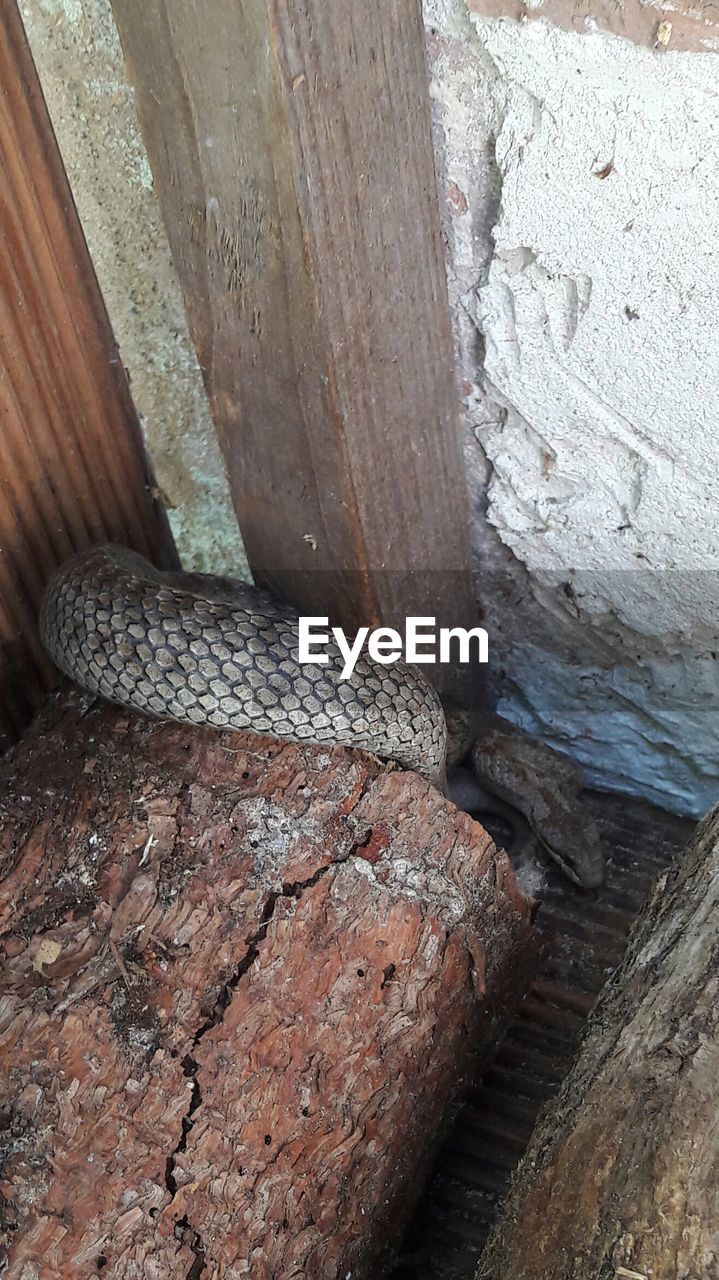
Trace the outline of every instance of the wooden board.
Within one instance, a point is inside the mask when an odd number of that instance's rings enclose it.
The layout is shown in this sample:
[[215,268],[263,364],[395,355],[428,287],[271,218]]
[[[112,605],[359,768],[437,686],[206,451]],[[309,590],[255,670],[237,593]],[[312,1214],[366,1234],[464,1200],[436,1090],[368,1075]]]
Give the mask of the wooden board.
[[56,566],[74,550],[96,541],[116,539],[151,555],[160,565],[175,562],[166,520],[152,493],[152,482],[126,380],[93,271],[14,0],[7,0],[0,11],[0,338],[0,748],[14,740],[55,679],[37,636],[36,617],[45,581]]
[[270,1280],[378,1277],[380,1256],[392,1251],[442,1125],[473,1063],[487,1062],[502,1022],[525,988],[534,953],[530,906],[519,894],[507,859],[482,829],[426,782],[359,752],[297,746],[149,721],[75,698],[37,723],[0,768],[0,1233],[5,1227],[9,1280],[37,1274],[64,1280],[241,1276]]
[[468,521],[433,153],[420,0],[332,0],[185,0],[179,5],[113,0],[154,178],[212,405],[243,536],[254,574],[314,612],[328,610],[340,623],[378,625],[420,613],[457,626],[477,621],[469,583]]

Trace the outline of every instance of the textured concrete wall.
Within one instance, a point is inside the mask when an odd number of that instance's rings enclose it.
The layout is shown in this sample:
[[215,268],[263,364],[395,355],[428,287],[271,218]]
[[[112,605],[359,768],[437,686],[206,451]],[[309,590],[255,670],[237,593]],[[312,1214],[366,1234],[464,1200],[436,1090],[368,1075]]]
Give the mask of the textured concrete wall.
[[[566,30],[541,18],[541,4],[525,23],[469,11],[465,0],[425,0],[449,251],[449,267],[467,419],[479,446],[470,461],[477,502],[476,542],[484,565],[495,566],[484,582],[505,679],[501,683],[502,711],[588,763],[595,780],[672,803],[678,810],[699,811],[719,796],[716,740],[719,642],[719,508],[715,496],[719,449],[717,312],[719,299],[716,214],[719,204],[718,58],[711,52],[654,50],[600,29]],[[715,39],[707,27],[694,32],[696,49]]]
[[249,575],[196,356],[187,331],[182,302],[152,184],[152,178],[139,132],[132,94],[125,77],[122,52],[108,0],[20,0],[20,7],[88,243],[143,426],[147,443],[183,562],[188,568]]

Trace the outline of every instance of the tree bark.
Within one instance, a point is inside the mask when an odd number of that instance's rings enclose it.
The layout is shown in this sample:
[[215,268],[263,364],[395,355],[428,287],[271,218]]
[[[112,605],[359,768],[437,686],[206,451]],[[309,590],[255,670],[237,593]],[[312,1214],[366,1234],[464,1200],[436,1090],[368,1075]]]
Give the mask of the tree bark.
[[633,934],[625,960],[605,990],[592,1017],[581,1054],[557,1098],[538,1126],[480,1266],[478,1280],[616,1280],[711,1280],[719,1275],[719,950],[719,808],[703,821],[687,850],[661,878],[648,909]]
[[473,1062],[486,1060],[502,1019],[521,989],[532,945],[530,908],[518,893],[510,867],[483,830],[422,780],[360,753],[300,747],[152,722],[73,698],[34,728],[2,766],[0,781],[0,942],[5,958],[0,1005],[4,1170],[0,1178],[10,1277],[193,1278],[365,1277],[379,1274],[445,1119]]

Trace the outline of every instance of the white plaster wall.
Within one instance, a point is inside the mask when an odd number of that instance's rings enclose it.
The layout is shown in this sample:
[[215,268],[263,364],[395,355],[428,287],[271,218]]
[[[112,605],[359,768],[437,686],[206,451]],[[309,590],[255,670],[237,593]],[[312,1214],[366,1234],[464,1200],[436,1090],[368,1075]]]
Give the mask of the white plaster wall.
[[593,780],[659,800],[683,812],[699,812],[719,797],[719,572],[719,500],[717,496],[719,351],[719,61],[715,53],[656,53],[604,32],[570,33],[540,20],[519,23],[467,14],[465,0],[425,0],[448,231],[451,285],[468,422],[483,450],[474,463],[484,503],[477,522],[477,540],[486,552],[488,520],[505,550],[501,565],[516,557],[513,579],[525,584],[506,606],[490,604],[503,668],[500,710],[586,762]]

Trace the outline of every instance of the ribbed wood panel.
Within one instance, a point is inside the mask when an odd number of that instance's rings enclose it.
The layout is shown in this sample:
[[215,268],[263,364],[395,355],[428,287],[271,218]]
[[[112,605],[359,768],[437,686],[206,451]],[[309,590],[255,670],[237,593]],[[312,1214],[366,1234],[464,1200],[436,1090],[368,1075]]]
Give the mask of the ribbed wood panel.
[[15,1],[5,0],[0,8],[0,401],[0,747],[15,739],[55,679],[41,650],[35,625],[44,584],[58,563],[89,543],[111,539],[133,546],[163,565],[174,563],[175,553],[163,511],[155,499],[136,414],[78,219]]

